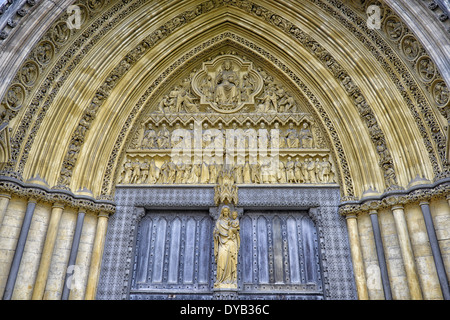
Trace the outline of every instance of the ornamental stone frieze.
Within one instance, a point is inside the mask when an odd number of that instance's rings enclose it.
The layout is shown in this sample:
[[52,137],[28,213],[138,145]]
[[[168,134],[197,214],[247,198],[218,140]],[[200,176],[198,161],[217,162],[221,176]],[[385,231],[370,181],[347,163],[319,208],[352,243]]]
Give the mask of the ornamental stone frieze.
[[411,186],[409,188],[401,190],[388,191],[381,194],[375,190],[368,190],[359,201],[346,201],[341,203],[340,206],[339,211],[341,215],[346,216],[361,214],[373,210],[378,210],[395,206],[402,206],[413,203],[418,204],[422,201],[429,201],[433,199],[446,199],[450,191],[450,178],[444,178],[433,183],[420,177],[418,177],[411,182]]

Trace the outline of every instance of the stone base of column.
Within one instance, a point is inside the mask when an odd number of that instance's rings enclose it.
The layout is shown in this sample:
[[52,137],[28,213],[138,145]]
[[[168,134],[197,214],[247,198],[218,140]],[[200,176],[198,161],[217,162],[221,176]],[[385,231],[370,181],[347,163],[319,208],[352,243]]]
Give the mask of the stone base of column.
[[213,300],[238,300],[238,290],[233,288],[214,288],[213,291]]

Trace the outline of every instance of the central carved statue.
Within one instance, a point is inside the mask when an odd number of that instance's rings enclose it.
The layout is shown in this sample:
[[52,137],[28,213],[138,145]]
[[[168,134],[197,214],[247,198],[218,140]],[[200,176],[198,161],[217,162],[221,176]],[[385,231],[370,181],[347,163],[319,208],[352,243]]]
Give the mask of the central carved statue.
[[231,61],[227,60],[222,64],[222,70],[218,74],[216,80],[216,97],[215,101],[220,104],[229,104],[238,103],[240,99],[238,87],[239,87],[239,78],[237,74],[233,69]]
[[203,63],[202,68],[193,75],[191,82],[192,92],[199,97],[199,110],[207,110],[211,109],[219,113],[234,113],[240,111],[245,105],[254,109],[254,104],[255,96],[259,94],[263,87],[263,78],[253,67],[253,63],[242,59],[234,55],[225,54],[217,57],[209,61]]
[[237,211],[233,211],[230,218],[230,208],[227,206],[223,206],[220,216],[217,221],[213,232],[214,244],[214,254],[217,266],[217,273],[214,288],[229,289],[233,289],[237,288],[237,271],[238,253],[240,245],[239,224]]

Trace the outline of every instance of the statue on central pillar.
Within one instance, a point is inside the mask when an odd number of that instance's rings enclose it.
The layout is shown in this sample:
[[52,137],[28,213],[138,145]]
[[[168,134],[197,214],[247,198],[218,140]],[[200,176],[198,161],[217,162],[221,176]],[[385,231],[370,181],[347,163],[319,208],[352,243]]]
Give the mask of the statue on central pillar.
[[239,224],[238,215],[237,211],[233,211],[230,218],[230,208],[224,205],[217,221],[213,232],[214,244],[214,252],[217,268],[216,281],[213,288],[226,289],[237,289],[237,271],[238,253],[240,245]]

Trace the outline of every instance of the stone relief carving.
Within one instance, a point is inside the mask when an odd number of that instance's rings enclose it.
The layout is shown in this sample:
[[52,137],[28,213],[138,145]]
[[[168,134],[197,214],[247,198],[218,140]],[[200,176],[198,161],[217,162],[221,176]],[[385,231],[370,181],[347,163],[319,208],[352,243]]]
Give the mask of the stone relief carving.
[[20,75],[23,84],[27,86],[33,86],[39,76],[39,68],[37,64],[33,61],[27,61],[22,68]]
[[[319,129],[310,115],[299,112],[299,104],[280,82],[261,68],[252,69],[252,64],[229,54],[222,54],[203,65],[204,69],[192,71],[189,77],[183,79],[163,96],[150,111],[140,130],[137,130],[126,156],[118,182],[122,184],[216,184],[216,203],[237,201],[237,191],[234,184],[297,183],[336,183],[336,177],[327,146]],[[246,87],[235,81],[238,86],[220,89],[224,69],[231,74],[230,79],[234,79],[239,70],[240,78],[245,83],[247,75],[251,75],[252,88],[260,89],[244,91]],[[263,107],[259,103],[267,92],[274,93],[271,102],[275,112]],[[268,155],[274,147],[280,154],[280,161],[273,165],[272,160]],[[184,151],[177,159],[172,158],[174,147]],[[242,97],[254,96],[253,100],[245,100],[245,112],[242,112]],[[250,153],[262,150],[266,152],[255,157]],[[237,61],[247,68],[243,71],[239,69]],[[200,151],[202,157],[196,158],[195,151]],[[291,161],[295,166],[295,174],[293,165],[291,174]]]
[[6,95],[6,103],[9,109],[15,111],[19,110],[22,106],[24,102],[25,96],[25,90],[21,85],[17,84],[11,86],[7,92]]
[[429,57],[425,56],[419,58],[416,65],[417,65],[417,69],[418,73],[422,80],[422,81],[427,83],[432,81],[434,78],[436,74],[436,67],[435,65]]
[[[290,24],[284,19],[278,16],[273,16],[271,12],[266,9],[259,6],[255,5],[250,2],[245,1],[232,4],[240,7],[257,16],[260,16],[267,20],[273,22],[277,26],[281,28],[287,32],[290,32],[296,37],[300,40],[304,37],[304,35],[301,30]],[[195,9],[184,14],[183,17],[186,17],[186,20],[189,20],[188,16],[190,17],[198,15],[211,9],[214,7],[214,3],[208,3],[203,4]],[[156,31],[149,37],[150,45],[154,43],[160,39],[166,36],[167,33],[165,32],[164,27]],[[14,140],[13,144],[19,147],[22,138],[21,132],[24,130],[18,130],[18,136]],[[22,127],[27,125],[28,121],[28,117],[33,113],[24,118]],[[43,61],[47,60],[44,55],[50,55],[50,50],[47,50],[47,53],[40,57]],[[333,63],[333,59],[329,59],[330,67],[338,66]],[[433,139],[441,139],[436,135],[440,134],[439,130],[431,130],[438,133],[433,134],[437,136]],[[328,11],[332,11],[336,9],[332,8],[324,8]],[[324,7],[322,6],[326,5],[319,1],[318,5]],[[423,108],[428,108],[426,101]],[[24,157],[26,157],[28,153],[24,152]],[[345,167],[342,169],[345,174],[346,171]],[[93,29],[91,27],[90,33],[93,33]],[[13,158],[15,157],[16,153],[14,153]],[[431,122],[427,120],[429,125]],[[15,163],[18,159],[14,159]],[[21,159],[20,163],[24,162]],[[48,44],[52,45],[49,41]],[[48,45],[46,49],[49,49]],[[93,9],[90,7],[91,11]],[[432,159],[432,160],[434,164],[434,160]],[[344,9],[340,9],[341,11]],[[43,97],[39,97],[40,99]]]
[[447,86],[444,81],[437,81],[433,86],[432,93],[436,103],[439,105],[444,106],[448,105],[450,98],[449,90]]

